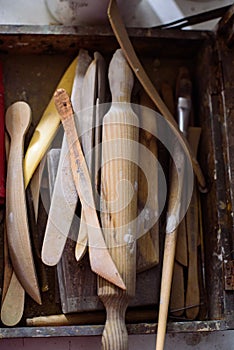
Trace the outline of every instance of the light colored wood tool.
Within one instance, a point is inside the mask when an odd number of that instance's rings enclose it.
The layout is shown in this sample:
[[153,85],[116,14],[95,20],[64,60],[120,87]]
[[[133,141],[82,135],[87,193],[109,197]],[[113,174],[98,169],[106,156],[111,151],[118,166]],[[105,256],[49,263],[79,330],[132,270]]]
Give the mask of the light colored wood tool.
[[74,114],[69,97],[64,89],[60,89],[55,92],[54,97],[55,104],[61,118],[67,138],[69,149],[72,173],[77,192],[84,210],[85,210],[85,218],[86,222],[89,226],[88,234],[89,248],[89,254],[91,269],[100,276],[124,290],[127,289],[110,255],[105,242],[97,215],[93,195],[91,181],[85,160],[78,137],[74,120]]
[[[10,259],[7,239],[6,226],[5,222],[4,231],[4,274],[2,295],[1,312],[1,320],[5,326],[14,326],[19,323],[22,317],[24,309],[25,292],[23,288],[15,274]],[[10,142],[8,134],[5,131],[5,144],[6,158],[6,162],[8,162],[10,146]]]
[[36,222],[37,222],[38,214],[39,200],[40,194],[40,190],[41,182],[43,171],[45,165],[46,157],[44,156],[39,164],[32,177],[30,184],[31,193],[32,193],[33,202],[35,217]]
[[[81,103],[82,114],[78,121],[79,125],[78,127],[81,138],[81,142],[83,150],[91,177],[94,190],[94,197],[97,198],[98,182],[98,172],[100,165],[100,146],[99,148],[100,138],[101,122],[100,118],[102,118],[101,113],[102,107],[99,105],[104,102],[105,90],[105,60],[99,52],[94,52],[94,59],[89,68],[85,76],[82,90]],[[88,240],[88,234],[87,232],[88,228],[84,220],[82,210],[81,215],[81,220],[77,243],[75,250],[75,255],[78,262],[85,254]],[[97,98],[98,100],[98,107],[97,104]]]
[[32,253],[28,226],[23,173],[23,166],[22,162],[23,156],[23,148],[24,136],[29,126],[31,119],[31,110],[27,103],[23,102],[16,102],[7,109],[6,116],[6,127],[11,138],[11,142],[8,165],[7,172],[7,190],[6,213],[7,236],[12,264],[17,277],[27,293],[37,302],[41,305],[41,299],[34,264]]
[[[77,220],[73,222],[74,214],[77,206],[78,198],[71,170],[68,143],[67,145],[66,135],[64,135],[61,150],[59,164],[52,197],[51,198],[51,202],[44,239],[41,253],[43,262],[48,265],[56,265],[60,260],[71,226],[77,224]],[[81,90],[85,74],[90,63],[91,59],[87,51],[83,50],[80,50],[76,67],[71,97],[72,102],[74,106],[74,110],[77,116],[81,109]]]
[[[195,181],[192,197],[186,215],[186,220],[188,247],[188,277],[186,295],[186,314],[187,318],[191,319],[195,319],[198,315],[199,311],[200,297],[199,285],[198,276],[198,258],[197,251],[199,231],[199,208],[198,189]],[[189,128],[188,140],[195,155],[197,153],[198,146],[200,138],[201,130],[202,129],[193,127],[194,128]]]
[[191,151],[187,141],[178,129],[178,126],[170,112],[160,97],[154,86],[147,75],[137,56],[131,43],[129,39],[128,34],[125,27],[122,19],[120,15],[116,0],[110,0],[108,8],[108,16],[111,26],[116,37],[122,49],[127,60],[133,71],[141,83],[147,93],[158,108],[160,112],[169,123],[174,133],[178,139],[185,153],[191,160],[193,165],[194,171],[198,179],[201,188],[205,190],[206,186],[205,179],[198,163]]
[[121,50],[117,50],[113,56],[109,68],[109,81],[112,97],[112,104],[110,110],[103,118],[102,147],[101,190],[101,211],[102,225],[105,239],[112,257],[116,264],[121,274],[127,289],[126,291],[122,291],[111,284],[101,279],[98,282],[98,294],[106,309],[107,317],[103,333],[102,340],[103,349],[107,350],[128,349],[128,336],[125,324],[125,314],[129,301],[135,294],[136,266],[136,232],[138,173],[137,167],[138,161],[138,129],[139,123],[138,118],[129,105],[133,83],[133,74]]
[[[146,157],[144,152],[142,152],[140,147],[139,156],[139,162],[140,166],[144,164],[144,169],[151,169],[147,173],[147,180],[142,171],[139,171],[138,176],[138,208],[145,211],[147,215],[141,223],[142,229],[138,233],[140,237],[137,242],[137,253],[136,268],[137,272],[142,272],[158,264],[159,260],[159,220],[146,232],[147,224],[152,222],[151,218],[155,217],[155,213],[159,213],[158,196],[157,198],[158,190],[158,174],[157,163],[152,163],[152,158]],[[150,109],[154,110],[155,106],[146,93],[144,92],[140,96],[141,114],[141,127],[139,137],[140,144],[147,148],[156,159],[158,155],[157,141],[155,136],[157,128],[155,115],[151,118],[149,117]],[[144,126],[144,122],[148,117],[147,130]]]
[[174,163],[171,169],[169,197],[167,216],[167,221],[165,241],[164,248],[163,265],[161,282],[159,311],[157,335],[156,350],[163,350],[164,346],[166,330],[168,311],[172,281],[174,263],[177,237],[178,227],[180,219],[180,210],[182,194],[182,186],[184,177],[185,165],[184,153],[182,151],[178,143],[176,143],[174,149],[173,159],[177,165],[177,169],[176,170]]
[[[24,172],[25,186],[26,188],[34,172],[38,166],[45,153],[54,137],[60,123],[60,119],[55,107],[53,99],[51,99],[42,116],[35,130],[25,155],[24,162]],[[78,57],[76,57],[69,66],[58,84],[57,88],[64,88],[70,95],[72,90],[73,81],[75,73],[76,66],[78,61]]]
[[[93,174],[93,156],[94,138],[95,116],[95,110],[94,106],[96,101],[97,72],[97,62],[95,58],[89,66],[84,78],[81,94],[81,111],[80,115],[78,119],[78,128],[80,136],[83,151],[86,161],[88,168],[90,174]],[[88,227],[85,221],[84,217],[84,213],[81,208],[81,218],[79,230],[75,252],[75,256],[78,261],[83,257],[86,251],[87,244],[88,240]]]

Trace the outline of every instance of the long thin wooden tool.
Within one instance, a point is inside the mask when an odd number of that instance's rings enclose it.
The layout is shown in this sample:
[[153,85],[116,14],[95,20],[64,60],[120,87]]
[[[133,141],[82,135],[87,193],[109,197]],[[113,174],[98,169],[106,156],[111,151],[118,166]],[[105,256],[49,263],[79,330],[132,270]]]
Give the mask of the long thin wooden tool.
[[74,114],[69,97],[64,89],[60,89],[55,92],[54,97],[56,107],[60,115],[67,138],[69,149],[72,173],[77,192],[84,210],[85,210],[85,218],[86,222],[89,226],[88,234],[89,248],[89,254],[91,269],[96,273],[105,279],[125,290],[126,287],[112,259],[106,246],[96,212],[92,189],[91,181],[85,160],[78,137],[74,120]]
[[[6,226],[5,222],[4,229],[4,274],[2,295],[1,312],[1,321],[7,326],[15,326],[21,319],[23,314],[24,308],[25,291],[15,274],[10,259],[7,239]],[[9,135],[5,132],[5,144],[6,158],[6,162],[8,162],[10,145]]]
[[[101,112],[103,108],[99,105],[104,102],[105,96],[105,60],[99,52],[94,52],[94,59],[87,72],[84,81],[82,92],[81,108],[83,112],[81,117],[79,120],[79,131],[81,135],[81,141],[83,150],[85,157],[88,157],[87,162],[92,182],[94,185],[95,197],[97,197],[98,185],[98,173],[100,165],[100,144],[101,117],[102,119]],[[81,222],[75,252],[76,258],[78,262],[83,257],[86,250],[88,233],[87,232],[88,228],[81,216]],[[83,217],[83,210],[81,214]],[[95,152],[93,153],[93,147]]]
[[[89,66],[84,78],[81,94],[81,114],[78,120],[79,127],[78,128],[80,135],[83,152],[85,157],[89,172],[91,175],[93,172],[93,154],[94,140],[95,114],[95,110],[94,106],[96,101],[97,73],[97,62],[95,58]],[[87,244],[88,240],[88,227],[85,221],[84,216],[84,212],[81,208],[81,218],[78,236],[77,242],[75,250],[75,256],[78,261],[83,257],[86,251]]]
[[120,45],[129,64],[144,88],[147,93],[158,108],[160,112],[169,123],[175,135],[178,139],[185,153],[191,160],[193,165],[194,171],[198,179],[201,188],[205,190],[206,186],[205,179],[198,163],[191,151],[187,141],[178,129],[178,126],[170,112],[160,97],[154,86],[150,80],[139,60],[129,39],[128,34],[125,27],[122,19],[120,15],[116,0],[110,0],[108,8],[108,14],[109,20],[115,35]]
[[125,324],[125,312],[130,300],[135,294],[136,266],[136,232],[138,173],[137,167],[138,161],[138,132],[139,123],[138,118],[129,105],[133,83],[133,74],[123,55],[122,50],[117,50],[112,59],[109,68],[109,82],[112,95],[112,104],[110,109],[103,119],[102,144],[101,194],[101,213],[103,230],[107,244],[110,250],[111,255],[117,266],[127,287],[127,291],[122,291],[106,281],[99,279],[98,294],[105,306],[107,313],[107,317],[102,339],[103,349],[108,350],[120,349],[124,350],[128,350],[128,336]]
[[[188,266],[188,276],[186,296],[186,316],[190,319],[195,319],[198,315],[199,311],[200,297],[199,285],[198,274],[198,258],[197,251],[199,231],[199,206],[198,191],[196,181],[195,183],[189,207],[186,214],[186,219],[188,247],[188,257],[189,261]],[[193,150],[194,154],[197,154],[198,145],[200,139],[201,129],[193,127],[189,129],[188,140]],[[195,307],[191,307],[192,305],[196,305]]]
[[[34,172],[38,166],[45,153],[49,146],[58,128],[60,123],[60,119],[55,107],[52,97],[42,116],[35,130],[31,140],[28,147],[24,160],[24,171],[25,186],[26,188]],[[57,87],[58,88],[62,87],[70,94],[72,90],[73,81],[75,73],[78,57],[76,57],[69,66],[62,77]]]
[[[166,330],[168,311],[172,281],[174,263],[176,246],[178,226],[180,214],[180,210],[182,193],[182,187],[184,175],[184,171],[185,163],[184,155],[178,143],[175,143],[173,158],[177,165],[177,170],[174,164],[171,170],[169,203],[168,204],[167,223],[164,250],[163,265],[161,282],[160,299],[158,323],[156,347],[156,350],[163,350],[164,346]],[[180,181],[177,180],[180,178]]]
[[29,126],[31,119],[31,110],[27,103],[23,102],[16,102],[7,109],[6,116],[6,127],[11,138],[11,142],[7,173],[7,184],[6,188],[7,192],[6,213],[7,236],[8,240],[10,255],[14,270],[20,282],[28,294],[37,302],[41,305],[41,299],[34,264],[31,247],[28,225],[25,197],[22,158],[23,160],[23,148],[24,136]]
[[[76,221],[73,222],[74,214],[77,206],[78,198],[71,170],[68,143],[67,145],[66,135],[64,135],[61,150],[59,164],[52,197],[42,249],[42,253],[41,253],[43,262],[48,265],[56,265],[60,259],[71,227]],[[91,61],[91,59],[87,51],[80,49],[78,57],[72,91],[71,99],[74,106],[74,110],[77,116],[81,109],[81,91],[84,77],[87,69]]]

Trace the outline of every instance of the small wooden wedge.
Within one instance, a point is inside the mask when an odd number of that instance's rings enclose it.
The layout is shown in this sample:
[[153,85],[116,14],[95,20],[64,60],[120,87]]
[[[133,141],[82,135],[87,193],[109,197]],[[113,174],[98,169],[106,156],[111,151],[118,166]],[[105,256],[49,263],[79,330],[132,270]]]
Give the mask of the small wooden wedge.
[[58,89],[54,95],[55,104],[62,121],[67,138],[69,149],[72,173],[77,192],[84,210],[86,223],[89,225],[88,235],[89,247],[89,254],[91,269],[103,278],[114,284],[122,289],[127,289],[110,255],[105,242],[97,215],[95,205],[90,177],[89,173],[78,137],[74,120],[74,114],[69,97],[64,89]]
[[6,217],[7,235],[10,255],[13,267],[17,277],[27,293],[38,303],[41,304],[41,300],[32,252],[28,225],[27,212],[25,197],[23,170],[23,150],[24,136],[29,126],[31,119],[31,111],[29,105],[24,102],[16,102],[7,109],[6,116],[6,127],[11,139],[10,151],[9,156],[7,172],[7,182],[6,191],[7,195],[6,208]]

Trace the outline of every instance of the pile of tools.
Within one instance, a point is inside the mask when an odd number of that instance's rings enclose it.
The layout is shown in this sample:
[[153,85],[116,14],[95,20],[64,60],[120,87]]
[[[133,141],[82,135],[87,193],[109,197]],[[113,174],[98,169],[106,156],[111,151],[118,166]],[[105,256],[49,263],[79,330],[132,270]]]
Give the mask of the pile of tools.
[[[162,272],[158,322],[157,350],[163,349],[169,306],[171,316],[192,320],[198,317],[201,297],[199,291],[198,246],[202,245],[201,212],[197,185],[204,189],[205,182],[196,158],[201,129],[194,126],[194,113],[192,109],[192,83],[189,71],[185,66],[180,68],[174,94],[171,85],[163,84],[160,97],[141,65],[125,32],[114,1],[110,1],[110,21],[122,48],[116,51],[108,65],[108,85],[107,80],[107,63],[99,52],[94,52],[93,57],[85,50],[80,50],[78,55],[67,69],[36,128],[26,151],[24,140],[31,121],[31,108],[26,102],[16,102],[8,108],[5,117],[7,133],[5,138],[7,167],[5,229],[4,246],[4,283],[2,296],[1,319],[6,326],[13,326],[20,322],[24,311],[25,291],[37,304],[42,304],[41,292],[49,291],[49,283],[46,266],[56,266],[62,311],[66,313],[83,311],[81,304],[69,304],[69,297],[75,291],[79,291],[78,297],[96,294],[96,301],[92,308],[99,310],[99,304],[103,304],[106,310],[106,320],[103,336],[103,349],[128,349],[128,336],[125,324],[125,313],[136,292],[136,273],[143,273],[157,265]],[[157,137],[161,131],[157,121],[156,107],[167,121],[175,144],[170,158],[169,181],[165,223],[159,221],[160,205],[159,197],[160,185],[159,167],[156,160],[160,158]],[[42,240],[32,241],[31,230],[40,224],[39,200],[44,185],[43,168],[46,173],[49,203]],[[77,282],[78,271],[74,273],[76,261],[85,263],[90,274],[91,286],[87,286],[85,280]],[[64,133],[60,147],[47,150],[55,138],[61,120],[63,125]],[[135,72],[143,88],[132,96]],[[192,171],[192,166],[197,177],[193,189],[186,179]],[[163,261],[160,261],[160,237],[164,238]],[[69,322],[60,315],[54,322]],[[152,157],[146,158],[144,149],[148,150]],[[133,99],[140,104],[134,107],[131,103]],[[142,171],[146,168],[150,169],[147,176]],[[36,320],[28,320],[28,324],[36,324]],[[40,265],[40,279],[36,276]],[[77,322],[73,314],[71,322]],[[164,223],[166,228],[159,233]]]

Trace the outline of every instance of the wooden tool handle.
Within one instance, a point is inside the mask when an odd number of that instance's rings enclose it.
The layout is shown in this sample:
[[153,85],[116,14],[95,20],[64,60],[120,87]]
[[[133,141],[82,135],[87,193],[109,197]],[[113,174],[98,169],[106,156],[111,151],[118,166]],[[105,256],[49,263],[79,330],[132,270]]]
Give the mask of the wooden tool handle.
[[[126,61],[121,50],[117,50],[112,59],[109,68],[109,79],[113,102],[110,110],[103,118],[102,149],[101,190],[102,223],[104,235],[112,257],[116,264],[119,270],[127,288],[126,292],[121,291],[111,284],[99,279],[99,283],[98,294],[106,307],[107,317],[102,339],[103,349],[108,350],[120,349],[123,350],[128,349],[128,337],[125,325],[125,314],[130,298],[134,296],[135,292],[136,266],[136,227],[137,205],[137,187],[138,182],[137,173],[138,151],[138,118],[132,110],[129,104],[126,105],[124,102],[130,102],[130,97],[133,84],[133,76],[131,70]],[[122,104],[115,102],[123,102]]]
[[7,176],[7,184],[6,188],[7,192],[6,213],[7,234],[10,254],[15,273],[24,288],[33,299],[41,305],[41,301],[33,259],[28,225],[23,173],[22,163],[23,155],[23,146],[24,136],[29,126],[31,119],[31,110],[27,103],[23,102],[16,102],[8,108],[6,115],[6,126],[11,138],[11,142],[8,165]]
[[60,89],[55,92],[54,98],[56,106],[61,118],[67,138],[70,156],[71,166],[74,181],[84,212],[86,222],[89,227],[88,231],[89,249],[90,264],[93,271],[105,279],[123,289],[127,288],[126,287],[108,251],[104,240],[95,208],[91,182],[90,177],[78,137],[76,130],[71,103],[68,95],[64,89]]

